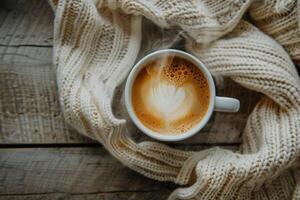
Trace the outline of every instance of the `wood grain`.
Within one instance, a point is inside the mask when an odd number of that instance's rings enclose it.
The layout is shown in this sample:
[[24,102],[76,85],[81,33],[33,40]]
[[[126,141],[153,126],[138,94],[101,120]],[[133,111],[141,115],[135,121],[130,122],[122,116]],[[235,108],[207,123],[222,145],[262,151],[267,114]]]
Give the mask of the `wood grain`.
[[0,144],[7,144],[59,143],[84,143],[92,141],[74,131],[64,120],[60,109],[54,68],[52,65],[52,59],[53,21],[54,17],[51,9],[47,2],[36,0],[33,1],[25,0],[13,2],[7,0],[0,13],[0,113]]
[[72,195],[96,193],[119,193],[142,192],[149,193],[163,190],[165,194],[176,186],[175,185],[157,182],[147,178],[131,170],[124,166],[115,159],[105,150],[101,147],[95,148],[63,148],[7,149],[0,149],[0,193],[2,196],[9,195],[15,195],[63,193]]
[[[66,143],[73,144],[85,144],[94,142],[80,135],[65,122],[59,106],[59,101],[54,68],[52,65],[53,15],[51,8],[45,1],[35,0],[20,0],[15,2],[5,1],[4,5],[0,13],[0,97],[0,144],[62,144]],[[241,99],[241,110],[238,114],[219,113],[215,113],[212,117],[209,123],[201,132],[194,137],[180,143],[191,144],[237,144],[241,142],[241,134],[246,122],[247,117],[253,108],[259,97],[256,93],[246,90],[226,79],[223,84],[219,84],[217,92],[221,95],[236,97]],[[123,102],[122,93],[124,86],[120,86],[116,94],[114,105],[115,115],[121,118],[128,118]],[[138,140],[150,140],[136,129],[128,119],[128,125],[127,130],[132,136]],[[162,35],[169,37],[164,31]],[[152,43],[153,39],[148,39],[147,41]],[[145,25],[149,27],[149,23]]]
[[[173,184],[160,182],[149,179],[131,170],[124,166],[110,155],[103,147],[97,147],[75,148],[15,148],[0,149],[0,199],[61,199],[90,199],[94,198],[105,199],[151,199],[151,195],[155,199],[165,199],[170,192],[178,186]],[[194,150],[199,150],[210,147],[195,147]],[[233,145],[225,148],[236,149]]]
[[2,3],[0,15],[0,45],[20,46],[24,45],[25,46],[42,46],[51,47],[53,39],[53,22],[54,16],[50,6],[47,1],[35,0],[17,0],[19,1],[4,0]]

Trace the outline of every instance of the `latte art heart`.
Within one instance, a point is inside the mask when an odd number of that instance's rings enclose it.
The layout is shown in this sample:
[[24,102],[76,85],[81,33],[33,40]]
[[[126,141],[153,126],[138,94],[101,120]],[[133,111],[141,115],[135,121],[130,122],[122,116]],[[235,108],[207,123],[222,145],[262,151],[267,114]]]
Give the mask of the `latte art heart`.
[[[186,88],[182,87],[177,88],[175,85],[169,84],[165,82],[160,82],[157,84],[153,85],[153,89],[152,87],[149,92],[145,101],[149,104],[149,109],[152,109],[159,113],[165,120],[166,121],[170,121],[174,120],[183,116],[190,110],[192,106],[190,105],[192,104],[195,97],[192,96],[190,91],[186,91]],[[191,98],[186,98],[189,96]]]
[[206,78],[198,68],[190,62],[178,57],[168,57],[161,61],[155,61],[151,62],[141,70],[134,81],[132,91],[132,104],[136,115],[143,125],[152,130],[161,134],[179,134],[188,131],[201,121],[208,108],[210,95],[209,88]]
[[161,112],[162,115],[166,118],[170,117],[171,114],[178,109],[183,102],[185,98],[185,93],[184,89],[180,88],[177,88],[173,85],[168,84],[164,83],[160,83],[155,87],[153,87],[148,96],[149,96],[149,103],[150,103],[152,107]]

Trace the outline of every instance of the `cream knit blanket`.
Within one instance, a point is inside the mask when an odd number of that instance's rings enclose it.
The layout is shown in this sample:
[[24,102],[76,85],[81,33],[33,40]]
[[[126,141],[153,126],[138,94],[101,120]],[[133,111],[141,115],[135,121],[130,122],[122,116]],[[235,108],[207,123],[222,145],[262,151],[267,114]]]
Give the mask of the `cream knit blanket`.
[[[238,199],[300,199],[300,172],[298,168],[300,151],[300,80],[291,58],[297,63],[300,59],[299,21],[300,5],[296,0],[270,0],[253,2],[249,0],[100,0],[54,0],[50,2],[55,11],[54,56],[61,104],[66,120],[81,133],[102,143],[109,152],[126,166],[148,177],[161,181],[171,181],[182,186],[170,194],[170,199]],[[124,133],[125,120],[114,117],[111,106],[115,88],[123,82],[134,63],[140,50],[142,17],[148,18],[159,26],[167,28],[180,27],[186,36],[186,50],[200,58],[213,73],[229,77],[240,85],[264,94],[249,117],[243,135],[243,142],[238,152],[216,148],[196,152],[176,150],[158,142],[147,142],[137,143]],[[250,13],[251,23],[241,19],[246,11]]]

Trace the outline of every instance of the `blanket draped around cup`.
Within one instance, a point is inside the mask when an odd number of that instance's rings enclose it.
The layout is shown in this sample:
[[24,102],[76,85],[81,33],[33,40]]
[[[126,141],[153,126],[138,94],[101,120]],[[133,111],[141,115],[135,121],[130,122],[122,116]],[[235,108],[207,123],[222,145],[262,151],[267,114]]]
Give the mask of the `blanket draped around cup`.
[[[279,200],[300,199],[300,171],[298,167],[300,151],[300,82],[295,65],[300,59],[300,0],[264,0],[258,1],[244,0],[84,0],[49,0],[55,13],[54,58],[61,105],[66,121],[83,134],[98,141],[116,158],[126,166],[150,178],[160,181],[170,181],[180,185],[168,198],[173,199],[266,199]],[[112,111],[112,104],[115,88],[123,82],[134,64],[141,47],[143,17],[166,29],[176,27],[182,31],[186,37],[185,49],[202,60],[212,73],[229,78],[246,88],[262,93],[263,97],[257,104],[248,118],[247,124],[243,132],[242,144],[238,151],[213,148],[197,152],[174,149],[158,142],[136,142],[125,133],[126,120],[115,117]],[[247,13],[249,21],[242,18]]]

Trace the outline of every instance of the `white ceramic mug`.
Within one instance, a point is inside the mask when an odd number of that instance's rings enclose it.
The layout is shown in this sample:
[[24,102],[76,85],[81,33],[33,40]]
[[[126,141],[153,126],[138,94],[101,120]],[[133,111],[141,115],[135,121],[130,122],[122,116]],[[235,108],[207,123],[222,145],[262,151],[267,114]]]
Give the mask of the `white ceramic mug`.
[[[233,98],[216,96],[215,85],[211,74],[202,62],[198,59],[192,55],[182,51],[173,49],[165,49],[156,51],[146,56],[139,61],[133,68],[128,76],[125,88],[125,104],[130,117],[134,123],[142,132],[151,137],[158,140],[165,141],[178,141],[186,139],[194,135],[202,129],[206,124],[210,118],[213,111],[232,112],[236,112],[239,110],[240,104],[239,100]],[[136,78],[139,73],[146,65],[148,63],[154,60],[156,60],[164,56],[169,56],[172,55],[183,58],[191,62],[201,70],[205,76],[208,81],[210,90],[210,103],[207,112],[203,118],[198,124],[188,131],[184,133],[173,135],[162,134],[154,131],[150,129],[143,125],[136,115],[133,108],[132,103],[132,86]]]

